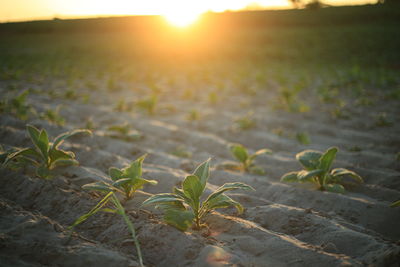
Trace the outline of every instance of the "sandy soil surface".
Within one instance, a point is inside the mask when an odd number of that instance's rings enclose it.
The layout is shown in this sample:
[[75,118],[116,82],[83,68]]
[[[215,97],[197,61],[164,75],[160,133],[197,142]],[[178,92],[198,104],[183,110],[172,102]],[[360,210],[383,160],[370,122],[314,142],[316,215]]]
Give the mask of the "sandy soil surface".
[[[26,122],[47,130],[52,138],[69,129],[84,128],[88,118],[92,120],[95,128],[93,137],[75,137],[64,144],[63,148],[73,151],[81,166],[58,169],[53,180],[40,179],[23,170],[16,172],[2,168],[0,175],[0,266],[138,266],[136,251],[123,220],[114,214],[99,213],[77,227],[71,238],[66,228],[77,218],[88,211],[100,200],[99,195],[83,190],[81,186],[92,181],[108,179],[106,174],[109,166],[123,167],[144,153],[148,153],[144,166],[144,177],[160,181],[157,186],[147,186],[126,204],[127,211],[136,228],[146,266],[397,266],[400,261],[400,210],[388,206],[400,198],[400,162],[395,158],[400,149],[399,124],[383,127],[376,125],[374,117],[383,110],[395,121],[399,119],[399,103],[375,99],[376,105],[369,107],[351,107],[349,119],[333,119],[324,105],[310,102],[311,113],[292,113],[272,108],[277,95],[267,90],[247,94],[231,85],[232,89],[222,91],[215,105],[208,101],[209,88],[204,88],[190,97],[183,91],[161,91],[155,115],[150,116],[135,108],[128,112],[115,112],[115,104],[122,98],[129,105],[147,93],[145,87],[127,88],[111,93],[102,84],[94,91],[82,85],[79,92],[90,94],[89,103],[58,97],[66,88],[53,83],[46,87],[28,85],[39,92],[29,95],[28,101],[38,112],[62,104],[61,114],[66,120],[65,126],[57,126],[38,118],[22,121],[9,114],[0,114],[0,143],[4,148],[30,146],[31,142],[25,130]],[[209,230],[183,232],[163,223],[161,213],[150,208],[143,210],[137,209],[142,201],[152,194],[172,191],[172,187],[179,184],[200,162],[212,157],[212,169],[206,193],[227,182],[239,181],[254,186],[256,192],[236,191],[228,195],[244,204],[245,212],[239,216],[234,209],[217,210],[206,217]],[[325,150],[333,145],[340,149],[334,167],[345,167],[358,173],[365,179],[365,184],[348,188],[346,195],[317,191],[313,186],[281,183],[279,179],[286,172],[301,169],[294,155],[305,149]],[[273,154],[259,156],[255,162],[267,172],[261,176],[221,169],[222,163],[234,161],[227,146],[232,142],[242,143],[252,152],[262,148],[273,149]],[[134,142],[108,137],[106,130],[108,126],[127,122],[144,137]],[[246,115],[251,109],[256,125],[246,131],[235,128],[235,118]],[[293,136],[300,131],[306,131],[312,142],[308,145],[300,144]],[[191,157],[182,158],[173,154],[179,148],[191,153]],[[199,111],[199,120],[188,120],[188,114],[193,110]],[[46,90],[56,91],[56,97],[49,96]]]

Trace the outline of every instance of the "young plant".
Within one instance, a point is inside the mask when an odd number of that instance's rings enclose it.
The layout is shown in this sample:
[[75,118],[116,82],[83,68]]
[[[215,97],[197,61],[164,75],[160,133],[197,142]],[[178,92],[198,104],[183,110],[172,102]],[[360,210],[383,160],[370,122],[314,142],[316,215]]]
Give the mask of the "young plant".
[[57,106],[55,110],[49,109],[45,110],[41,115],[41,118],[46,120],[59,126],[63,126],[65,124],[65,120],[59,113],[61,107],[59,106]]
[[261,168],[255,165],[254,162],[255,158],[260,155],[265,154],[272,154],[272,151],[268,149],[261,149],[250,155],[249,155],[248,151],[243,145],[239,144],[230,144],[229,148],[232,154],[240,163],[240,169],[247,172],[254,174],[262,175],[266,172]]
[[32,107],[28,104],[26,102],[26,98],[29,93],[29,91],[27,90],[25,91],[13,98],[7,101],[7,100],[0,102],[0,112],[4,112],[9,113],[14,115],[18,118],[22,120],[27,120],[30,114],[35,112]]
[[140,109],[145,111],[150,115],[154,115],[156,106],[158,101],[157,95],[153,95],[149,97],[142,99],[136,102],[136,106]]
[[196,121],[200,119],[200,115],[199,111],[195,110],[197,109],[194,109],[190,110],[186,117],[188,121]]
[[79,134],[91,134],[90,130],[79,129],[61,134],[55,138],[53,142],[49,142],[49,138],[45,129],[39,130],[35,127],[31,125],[27,125],[27,131],[34,145],[34,148],[24,148],[20,149],[15,152],[8,155],[4,163],[5,165],[14,160],[18,162],[28,162],[36,166],[36,175],[42,178],[51,178],[51,171],[57,167],[75,165],[79,164],[78,163],[73,152],[59,149],[59,146],[69,137]]
[[346,188],[341,184],[343,177],[350,177],[361,184],[363,180],[359,175],[352,171],[342,168],[330,169],[336,156],[338,149],[335,147],[331,147],[324,153],[313,150],[306,150],[297,154],[296,158],[304,168],[304,170],[286,173],[281,177],[281,181],[286,182],[310,182],[316,184],[321,191],[328,191],[338,193],[344,193]]
[[143,202],[142,206],[153,204],[164,211],[164,221],[182,231],[186,231],[192,224],[194,229],[200,229],[202,225],[202,218],[211,211],[218,208],[226,208],[232,206],[236,207],[236,208],[240,214],[243,210],[243,206],[239,203],[224,194],[224,192],[237,189],[254,190],[251,186],[239,182],[233,183],[226,183],[220,187],[206,198],[202,203],[201,199],[203,194],[209,177],[209,159],[198,166],[192,175],[186,177],[182,184],[182,188],[178,188],[174,187],[173,193],[163,193],[152,196]]
[[136,141],[142,138],[142,134],[135,130],[127,123],[122,123],[124,124],[110,126],[107,128],[108,132],[107,135],[110,137],[127,141]]
[[253,113],[251,112],[250,112],[245,115],[246,116],[236,118],[234,121],[236,125],[235,125],[238,129],[243,130],[247,130],[255,127],[256,126],[256,122],[253,117]]
[[147,183],[154,185],[158,182],[154,180],[149,180],[142,178],[142,164],[146,156],[145,154],[137,159],[128,166],[124,168],[120,169],[113,167],[109,168],[109,175],[113,182],[111,184],[104,182],[97,182],[84,185],[83,189],[94,190],[107,193],[111,191],[118,192],[124,195],[126,200],[131,199],[136,191],[141,188]]
[[[136,236],[136,232],[133,224],[126,213],[124,208],[113,191],[107,193],[105,197],[96,204],[94,208],[93,208],[87,213],[79,217],[72,225],[67,228],[73,232],[74,227],[84,222],[90,217],[100,211],[114,213],[121,215],[129,229],[137,251],[139,263],[141,267],[144,267],[143,262],[140,245],[138,240]],[[112,208],[103,208],[110,200],[112,204]]]
[[296,133],[296,136],[295,136],[297,140],[300,144],[307,145],[311,143],[309,135],[305,132],[300,132]]

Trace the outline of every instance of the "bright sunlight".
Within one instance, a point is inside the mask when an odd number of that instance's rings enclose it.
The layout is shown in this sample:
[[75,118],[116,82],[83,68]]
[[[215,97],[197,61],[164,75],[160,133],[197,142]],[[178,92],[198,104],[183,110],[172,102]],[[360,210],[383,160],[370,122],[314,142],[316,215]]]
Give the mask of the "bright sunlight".
[[191,25],[197,21],[202,13],[204,12],[194,9],[188,9],[176,7],[172,8],[165,12],[163,12],[162,16],[172,25],[180,28],[187,27]]

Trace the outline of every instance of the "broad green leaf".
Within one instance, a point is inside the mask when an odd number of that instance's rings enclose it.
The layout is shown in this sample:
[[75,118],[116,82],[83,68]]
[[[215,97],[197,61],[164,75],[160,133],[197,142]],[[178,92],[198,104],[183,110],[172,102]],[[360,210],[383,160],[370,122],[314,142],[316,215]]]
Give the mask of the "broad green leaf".
[[56,149],[53,149],[53,148],[49,150],[49,156],[52,162],[58,159],[72,159],[76,156],[75,155],[73,152]]
[[296,155],[296,159],[299,161],[306,170],[313,170],[319,167],[319,161],[322,155],[322,153],[318,151],[312,150],[306,150],[301,152]]
[[122,177],[125,178],[138,178],[142,176],[142,164],[147,154],[145,154],[134,161],[129,167],[122,169],[123,174]]
[[317,169],[315,170],[308,171],[304,170],[300,171],[297,173],[297,177],[299,182],[303,182],[310,181],[310,179],[316,176],[320,175],[324,173],[324,171],[320,169]]
[[52,169],[56,168],[57,167],[63,167],[75,165],[79,165],[79,162],[77,160],[73,159],[58,159],[51,163],[51,164],[49,168]]
[[131,182],[132,182],[132,179],[130,178],[122,178],[117,180],[113,183],[111,184],[115,187],[121,187],[126,185]]
[[56,137],[52,146],[52,148],[56,148],[60,145],[68,138],[75,135],[80,134],[85,134],[90,135],[93,133],[89,130],[85,129],[75,129],[77,130],[70,131],[63,133]]
[[39,154],[34,150],[30,148],[24,148],[9,154],[7,155],[6,153],[6,158],[3,164],[6,165],[12,160],[22,156],[26,156],[35,155],[36,157],[40,157],[40,154]]
[[147,183],[152,184],[150,185],[155,185],[159,183],[155,180],[149,180],[141,178],[137,178],[135,179],[134,180],[132,186],[132,190],[135,191],[139,189],[143,188],[143,186]]
[[249,156],[248,155],[247,149],[242,145],[240,144],[232,144],[230,147],[230,149],[232,153],[236,158],[238,160],[243,163],[245,163]]
[[161,204],[171,202],[178,201],[182,202],[183,200],[182,198],[174,194],[170,193],[162,193],[153,196],[147,199],[143,202],[141,206],[143,206],[153,204]]
[[91,190],[103,192],[108,192],[112,191],[112,188],[111,188],[107,185],[101,182],[94,182],[96,183],[91,183],[83,185],[82,188],[86,190]]
[[331,147],[333,148],[329,148],[321,157],[320,160],[319,169],[321,169],[325,171],[323,172],[327,172],[329,171],[336,156],[336,154],[338,150],[336,147]]
[[298,182],[298,172],[291,172],[284,174],[280,179],[280,181],[285,182]]
[[165,210],[164,217],[165,222],[170,225],[178,229],[178,230],[185,231],[192,225],[194,219],[194,215],[192,211],[188,210],[172,209],[167,209],[169,210]]
[[208,212],[217,208],[226,208],[232,206],[233,206],[237,209],[239,213],[242,213],[243,211],[243,207],[241,204],[224,194],[221,194],[216,197],[211,199],[211,200],[206,202],[204,205],[204,210],[202,215],[204,215]]
[[345,193],[345,190],[343,186],[339,184],[326,184],[324,185],[323,186],[326,191],[327,191],[335,193],[343,193],[341,194]]
[[182,188],[184,193],[187,197],[191,199],[191,203],[190,203],[193,209],[197,210],[199,206],[200,196],[201,196],[203,192],[203,188],[201,183],[200,182],[198,177],[194,175],[190,175],[185,178],[185,179],[182,184]]
[[158,204],[154,207],[164,210],[164,211],[169,209],[182,210],[187,210],[185,206],[182,201],[173,201],[169,202],[164,202],[160,204]]
[[191,201],[191,199],[186,196],[182,189],[181,189],[174,187],[173,189],[173,193],[177,195],[183,199],[186,203],[190,203]]
[[38,142],[39,138],[40,131],[35,127],[33,125],[29,125],[29,123],[26,127],[30,137],[33,143],[36,144]]
[[114,167],[110,167],[108,171],[109,175],[113,181],[116,181],[121,178],[121,177],[123,173],[120,169]]
[[396,207],[400,206],[400,200],[398,200],[394,202],[389,206],[392,207]]
[[200,164],[195,170],[193,174],[193,175],[197,176],[202,186],[202,193],[204,190],[209,177],[210,173],[209,169],[210,165],[210,159],[211,161],[210,157],[209,159]]
[[42,154],[45,161],[49,160],[48,159],[49,146],[49,142],[48,135],[45,129],[42,129],[40,132],[39,136],[38,141],[35,145],[36,145]]
[[360,176],[356,173],[352,171],[348,170],[344,168],[336,168],[332,170],[330,174],[334,177],[347,176],[349,176],[356,180],[357,182],[362,183],[363,183],[363,180],[361,176]]
[[206,204],[208,202],[213,201],[214,198],[216,198],[223,193],[227,191],[239,189],[246,190],[255,190],[254,188],[246,184],[240,182],[236,182],[234,183],[226,183],[220,187],[218,189],[208,196],[204,203]]

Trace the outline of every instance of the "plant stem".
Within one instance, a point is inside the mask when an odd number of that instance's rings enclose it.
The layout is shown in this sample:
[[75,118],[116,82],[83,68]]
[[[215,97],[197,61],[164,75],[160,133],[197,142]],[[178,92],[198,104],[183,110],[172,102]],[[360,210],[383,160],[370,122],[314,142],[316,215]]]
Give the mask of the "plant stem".
[[140,245],[138,240],[136,236],[136,234],[133,223],[131,221],[125,212],[125,211],[122,205],[114,193],[112,199],[119,212],[123,218],[128,227],[128,228],[130,231],[135,244],[138,256],[140,266],[143,267],[144,267],[143,262]]

